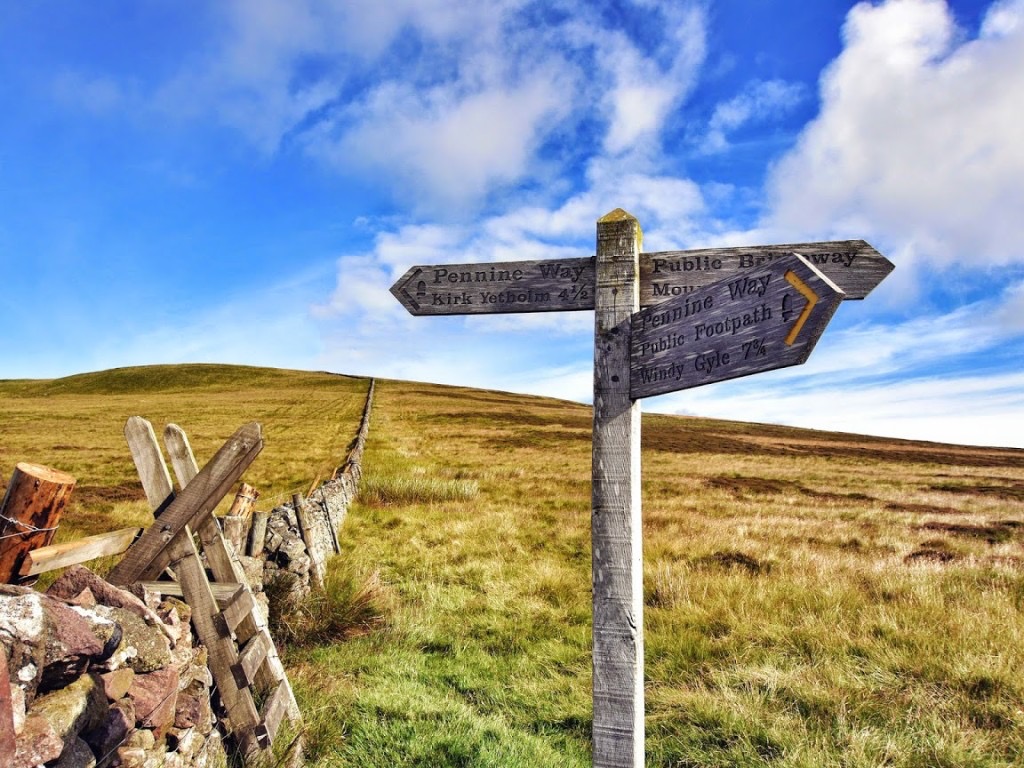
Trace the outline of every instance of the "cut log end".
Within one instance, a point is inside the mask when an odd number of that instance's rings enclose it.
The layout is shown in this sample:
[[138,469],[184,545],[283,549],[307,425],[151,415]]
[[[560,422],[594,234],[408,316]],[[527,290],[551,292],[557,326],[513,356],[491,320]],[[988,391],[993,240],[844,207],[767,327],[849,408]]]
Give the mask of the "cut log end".
[[74,486],[76,479],[71,475],[63,471],[42,465],[28,462],[19,462],[16,466],[16,470],[22,474],[43,482],[49,483],[62,486]]

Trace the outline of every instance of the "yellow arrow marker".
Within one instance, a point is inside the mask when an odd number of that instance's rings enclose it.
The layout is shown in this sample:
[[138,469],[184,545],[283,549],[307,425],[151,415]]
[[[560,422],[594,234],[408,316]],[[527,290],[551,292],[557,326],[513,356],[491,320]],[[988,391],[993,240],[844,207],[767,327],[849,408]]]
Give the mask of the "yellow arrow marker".
[[785,345],[792,345],[795,341],[805,323],[819,299],[818,295],[808,286],[791,270],[785,272],[785,279],[805,297],[808,302],[800,314],[785,340]]

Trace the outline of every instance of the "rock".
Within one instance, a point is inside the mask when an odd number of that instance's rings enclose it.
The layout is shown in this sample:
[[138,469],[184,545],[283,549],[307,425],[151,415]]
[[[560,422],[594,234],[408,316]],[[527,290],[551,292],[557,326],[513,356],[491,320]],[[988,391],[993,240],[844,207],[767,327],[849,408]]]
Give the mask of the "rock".
[[127,693],[135,677],[135,673],[130,667],[125,667],[99,675],[100,679],[105,695],[109,701],[114,702],[124,697]]
[[[283,562],[283,564],[288,565],[298,558],[304,558],[308,559],[305,546],[301,539],[297,538],[287,538],[278,549],[279,562]],[[282,555],[284,560],[279,560]]]
[[44,718],[62,741],[66,741],[82,732],[94,729],[104,720],[109,707],[101,685],[92,675],[84,675],[66,687],[40,696],[31,706],[30,715]]
[[26,718],[24,726],[16,741],[16,748],[12,768],[30,768],[59,758],[64,748],[64,742],[45,718],[30,713]]
[[183,601],[173,597],[169,597],[160,603],[156,610],[157,614],[168,628],[173,638],[175,644],[180,643],[191,645],[190,630],[190,624],[192,612],[190,607]]
[[110,707],[103,721],[95,728],[82,734],[83,738],[90,746],[95,754],[99,756],[102,764],[105,756],[113,757],[115,751],[125,740],[128,734],[135,724],[136,719],[134,705],[131,699],[124,698],[118,701]]
[[162,738],[170,726],[174,723],[179,679],[177,671],[172,668],[155,670],[147,674],[137,674],[127,696],[135,703],[136,723],[143,728],[154,729],[158,738]]
[[136,595],[110,584],[83,566],[76,565],[68,568],[47,590],[48,595],[65,599],[73,599],[87,589],[92,593],[98,603],[111,608],[121,608],[134,614],[151,626],[156,627],[166,633],[166,629],[160,617]]
[[86,608],[91,608],[97,606],[97,601],[91,589],[86,587],[77,595],[73,598],[64,600],[70,604]]
[[123,768],[146,768],[145,766],[147,755],[144,749],[137,747],[122,746],[117,749],[117,763]]
[[300,554],[291,558],[286,569],[297,576],[304,577],[309,573],[311,566],[311,558],[305,554]]
[[117,622],[123,630],[123,636],[119,648],[109,660],[108,667],[114,669],[124,666],[129,666],[137,673],[147,673],[167,666],[171,660],[170,644],[164,632],[147,624],[136,614],[121,608],[98,606],[96,612]]
[[187,687],[179,691],[174,716],[174,728],[179,729],[185,729],[197,726],[208,730],[212,723],[212,711],[210,701],[209,690],[201,681],[193,680]]
[[58,761],[52,768],[95,768],[97,763],[96,758],[88,744],[79,737],[75,737],[66,743],[65,748]]
[[59,688],[82,674],[94,659],[101,656],[104,648],[87,621],[66,605],[55,599],[24,587],[0,585],[0,640],[9,651],[9,665],[11,672],[26,693],[26,700],[30,703],[37,693]]
[[123,635],[123,631],[120,625],[112,619],[101,614],[106,608],[95,603],[90,609],[77,603],[69,606],[71,610],[83,618],[89,625],[92,632],[103,644],[102,652],[95,658],[95,662],[104,662],[112,656],[120,645]]

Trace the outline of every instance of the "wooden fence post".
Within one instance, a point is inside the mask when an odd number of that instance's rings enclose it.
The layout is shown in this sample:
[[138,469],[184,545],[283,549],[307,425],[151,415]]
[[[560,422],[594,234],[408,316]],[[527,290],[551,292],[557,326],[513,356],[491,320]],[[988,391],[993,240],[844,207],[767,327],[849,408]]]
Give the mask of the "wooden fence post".
[[75,478],[65,472],[32,463],[23,462],[17,464],[9,482],[0,509],[0,583],[7,583],[18,580],[23,559],[28,551],[48,545],[52,540],[62,514],[76,483]]
[[304,501],[301,493],[295,493],[293,497],[293,505],[298,527],[310,560],[310,572],[311,582],[318,588],[323,588],[324,584],[323,565],[317,557],[314,545],[314,532],[309,528],[308,521],[304,519]]
[[592,474],[593,681],[593,763],[596,768],[642,768],[644,760],[643,617],[640,476],[640,405],[630,399],[631,315],[639,310],[638,266],[641,236],[638,220],[619,208],[597,221],[597,236],[595,314],[594,409]]
[[249,484],[242,483],[227,514],[222,520],[224,536],[231,544],[237,554],[244,554],[246,541],[248,537],[248,529],[254,505],[259,496],[258,490]]

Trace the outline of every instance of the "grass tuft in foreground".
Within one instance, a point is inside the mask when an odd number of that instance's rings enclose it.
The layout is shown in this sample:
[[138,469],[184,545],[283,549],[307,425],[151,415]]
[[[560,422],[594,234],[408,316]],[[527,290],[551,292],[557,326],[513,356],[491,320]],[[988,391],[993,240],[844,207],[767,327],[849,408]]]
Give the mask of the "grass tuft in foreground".
[[358,572],[339,558],[329,561],[322,589],[314,588],[303,600],[284,600],[283,592],[284,584],[272,583],[266,587],[272,610],[270,618],[271,633],[277,642],[290,646],[306,647],[326,644],[352,638],[384,625],[390,609],[390,597],[388,589],[382,582],[378,570],[367,574]]

